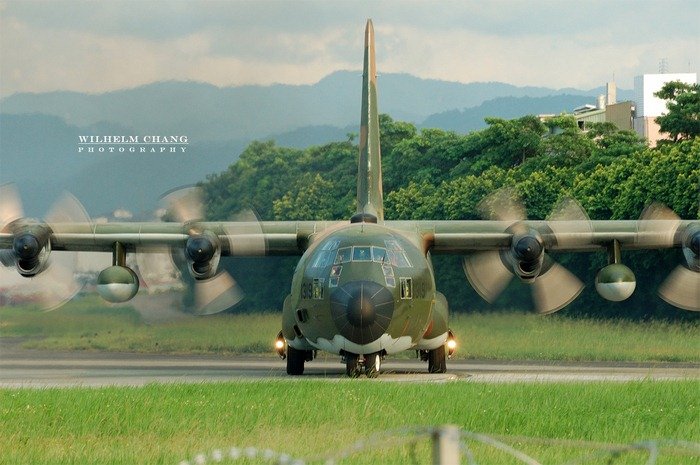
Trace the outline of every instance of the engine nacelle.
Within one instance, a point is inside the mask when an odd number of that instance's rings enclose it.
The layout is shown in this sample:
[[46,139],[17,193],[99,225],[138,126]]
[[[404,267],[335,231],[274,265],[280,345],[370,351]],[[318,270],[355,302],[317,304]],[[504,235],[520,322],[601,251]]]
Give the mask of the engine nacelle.
[[513,272],[517,276],[524,282],[532,282],[540,274],[544,260],[544,253],[545,249],[543,241],[540,235],[535,231],[531,231],[525,234],[515,234],[512,240],[511,249],[505,252],[502,256]]
[[97,290],[101,297],[108,302],[117,303],[125,302],[133,298],[139,290],[139,281],[135,272],[131,269],[127,267],[117,265],[106,268],[100,273],[97,280]]
[[700,224],[694,223],[684,232],[682,243],[682,251],[689,269],[700,273]]
[[619,263],[614,263],[602,268],[597,274],[595,280],[595,287],[600,296],[607,300],[617,302],[625,300],[631,296],[636,287],[636,281],[635,276],[631,269],[624,265]]
[[221,255],[221,248],[218,236],[210,232],[206,231],[200,234],[190,236],[186,242],[185,253],[188,263],[188,268],[192,277],[198,280],[208,279],[214,277],[216,273]]
[[17,269],[20,274],[25,277],[31,277],[35,276],[44,270],[48,264],[48,260],[51,250],[50,237],[50,231],[45,226],[37,225],[28,229],[18,231],[13,238],[12,255]]

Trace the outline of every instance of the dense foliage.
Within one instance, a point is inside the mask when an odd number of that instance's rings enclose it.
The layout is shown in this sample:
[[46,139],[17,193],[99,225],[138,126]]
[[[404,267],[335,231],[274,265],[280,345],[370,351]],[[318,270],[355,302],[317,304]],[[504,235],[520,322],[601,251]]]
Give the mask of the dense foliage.
[[[480,219],[476,206],[489,192],[502,187],[513,187],[523,199],[530,219],[544,219],[558,200],[567,195],[578,200],[592,219],[637,219],[647,204],[661,201],[685,219],[699,218],[698,183],[700,176],[700,137],[683,138],[651,148],[633,132],[617,130],[611,123],[601,123],[582,133],[571,116],[559,116],[544,123],[532,115],[512,120],[488,118],[488,128],[464,135],[437,129],[418,130],[414,125],[380,116],[386,219]],[[350,140],[301,150],[278,147],[272,141],[251,143],[240,156],[240,160],[224,172],[209,177],[203,184],[209,203],[211,220],[228,220],[236,210],[252,206],[264,220],[347,219],[355,210],[357,146]],[[610,304],[593,291],[594,274],[606,263],[604,254],[565,255],[556,257],[587,284],[587,290],[564,313],[640,317],[681,315],[654,294],[659,284],[681,259],[678,251],[626,252],[622,260],[636,272],[639,289],[625,304]],[[492,307],[481,300],[466,282],[458,257],[434,257],[439,289],[445,293],[455,311],[530,307],[529,292],[516,280]],[[241,284],[255,290],[249,304],[254,308],[278,308],[289,289],[295,259],[228,261],[233,271],[244,268]]]
[[668,133],[673,141],[677,141],[683,139],[691,139],[700,135],[700,84],[688,84],[677,81],[672,81],[667,83],[654,95],[667,101],[668,112],[656,119],[661,131]]

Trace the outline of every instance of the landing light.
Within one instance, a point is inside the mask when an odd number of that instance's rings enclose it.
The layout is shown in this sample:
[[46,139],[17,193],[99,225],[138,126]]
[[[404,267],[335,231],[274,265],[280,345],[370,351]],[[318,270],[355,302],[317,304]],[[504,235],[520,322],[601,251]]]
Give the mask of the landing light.
[[277,336],[275,340],[274,346],[275,350],[280,357],[280,358],[285,359],[286,357],[286,342],[283,335],[282,331],[280,331]]
[[448,330],[448,335],[446,344],[447,346],[448,352],[447,354],[449,358],[451,358],[455,351],[457,347],[457,343],[455,338],[454,335],[451,330]]

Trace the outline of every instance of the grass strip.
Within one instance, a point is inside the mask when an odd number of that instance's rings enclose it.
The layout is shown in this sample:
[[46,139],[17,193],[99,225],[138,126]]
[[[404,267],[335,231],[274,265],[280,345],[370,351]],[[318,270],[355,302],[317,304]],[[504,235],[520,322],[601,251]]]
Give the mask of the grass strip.
[[[231,314],[185,318],[167,322],[148,323],[130,306],[108,307],[97,297],[74,300],[58,310],[47,313],[29,308],[0,307],[0,338],[22,340],[25,348],[56,350],[90,350],[155,353],[188,353],[211,354],[272,353],[272,342],[281,326],[281,314],[277,312],[249,314]],[[628,361],[700,362],[700,322],[642,322],[567,318],[559,315],[542,316],[516,312],[500,313],[454,314],[450,323],[460,343],[456,356],[462,358],[502,360]]]
[[[412,426],[455,424],[465,430],[495,435],[544,463],[558,463],[599,450],[591,444],[623,444],[650,439],[673,439],[700,442],[700,418],[698,406],[700,383],[693,381],[670,382],[650,381],[624,383],[504,384],[453,382],[443,384],[389,383],[373,380],[268,380],[214,384],[154,385],[138,388],[120,387],[56,389],[0,389],[0,464],[177,464],[200,453],[233,446],[267,448],[305,458],[325,456],[344,449],[359,440],[376,438],[384,432]],[[397,446],[389,439],[353,455],[341,463],[408,463],[415,458],[422,464],[430,461],[430,445],[423,441],[414,446]],[[492,449],[472,444],[479,463],[517,464]],[[671,452],[662,454],[658,464],[697,463],[698,458]],[[638,453],[613,463],[644,463],[642,454]]]

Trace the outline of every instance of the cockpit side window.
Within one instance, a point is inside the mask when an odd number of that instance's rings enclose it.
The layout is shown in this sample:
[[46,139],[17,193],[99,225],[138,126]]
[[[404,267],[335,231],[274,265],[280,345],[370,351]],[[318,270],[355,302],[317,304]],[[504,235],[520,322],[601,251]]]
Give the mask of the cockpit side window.
[[401,267],[405,268],[412,267],[404,251],[387,251],[387,259],[390,264],[396,267]]
[[386,240],[384,241],[388,250],[397,251],[402,251],[404,250],[396,240]]
[[391,240],[384,240],[387,249],[386,252],[386,256],[385,263],[389,263],[396,267],[408,268],[412,266],[403,248],[398,241],[393,239]]
[[373,246],[372,249],[372,258],[374,262],[378,262],[384,264],[384,263],[388,263],[387,256],[387,252],[385,248]]
[[334,264],[338,264],[350,262],[351,261],[352,253],[352,248],[350,247],[343,247],[345,248],[340,248],[337,253],[335,259]]
[[322,246],[322,250],[329,250],[327,251],[335,250],[337,249],[340,243],[340,239],[333,239],[328,241]]
[[323,268],[332,264],[333,252],[325,250],[320,250],[317,254],[312,264],[312,268]]

